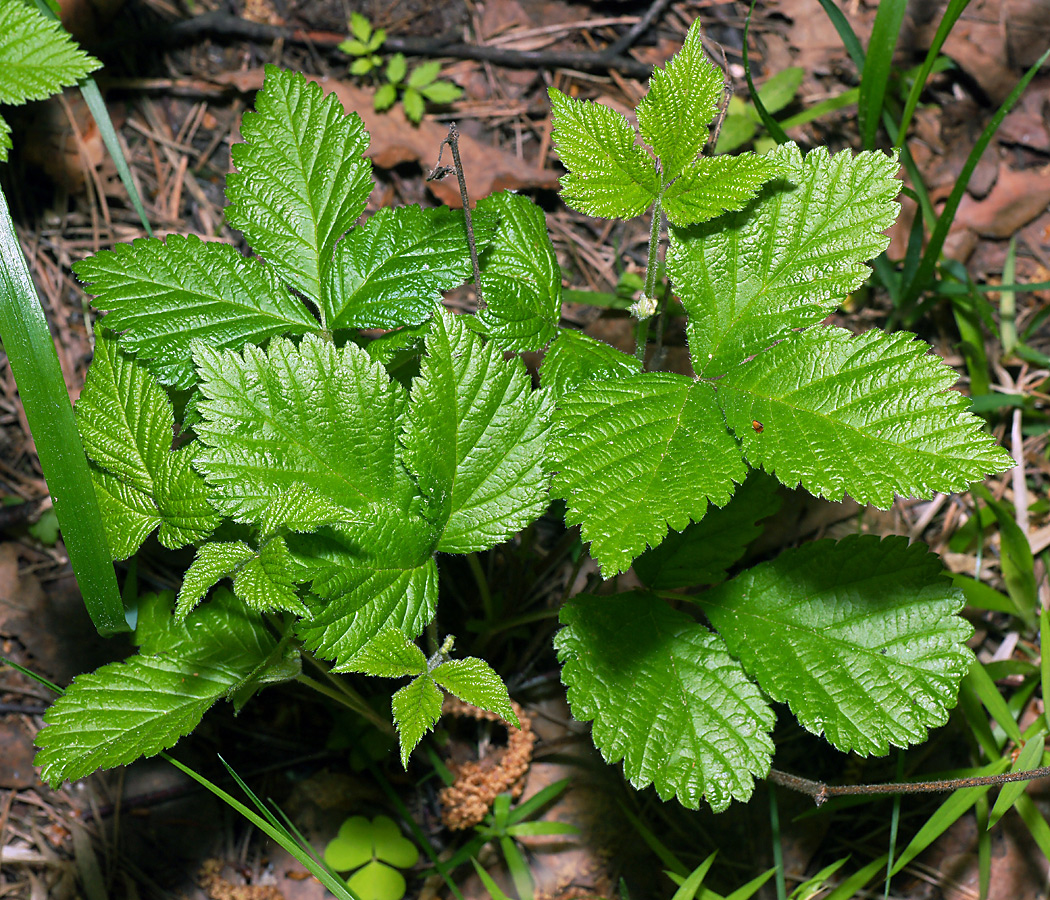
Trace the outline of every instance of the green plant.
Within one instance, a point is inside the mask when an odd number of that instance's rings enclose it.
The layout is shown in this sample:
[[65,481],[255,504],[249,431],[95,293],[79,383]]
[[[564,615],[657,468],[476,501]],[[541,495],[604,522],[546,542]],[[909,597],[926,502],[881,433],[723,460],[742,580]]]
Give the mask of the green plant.
[[353,816],[343,822],[337,835],[325,848],[323,861],[334,870],[341,872],[355,870],[347,882],[350,889],[363,900],[401,900],[406,890],[405,879],[398,870],[410,868],[418,862],[419,854],[414,844],[402,835],[396,824],[387,816],[379,815],[370,820],[362,816]]
[[463,90],[452,82],[438,80],[442,64],[437,60],[426,62],[409,72],[406,58],[401,52],[392,55],[383,69],[383,60],[377,53],[387,38],[384,28],[375,29],[367,18],[356,12],[351,15],[350,25],[352,37],[339,45],[340,49],[357,58],[350,64],[350,74],[364,77],[382,70],[384,81],[375,91],[374,107],[378,112],[394,106],[400,96],[404,111],[409,120],[417,124],[421,121],[427,103],[444,104],[453,102],[462,95]]
[[[754,105],[735,96],[730,98],[715,149],[717,153],[729,153],[753,141],[756,151],[765,152],[773,148],[776,142],[765,136],[754,139],[762,124],[762,119]],[[758,90],[762,103],[769,114],[776,113],[793,103],[805,71],[799,67],[790,67],[776,73],[766,80]]]
[[[945,718],[971,662],[960,592],[943,577],[940,561],[920,544],[865,536],[806,544],[726,579],[776,502],[772,478],[824,497],[890,506],[895,495],[951,491],[1012,465],[950,388],[955,374],[913,336],[872,331],[857,336],[819,323],[863,279],[897,212],[896,156],[780,147],[772,155],[698,158],[722,86],[693,26],[680,54],[655,75],[637,113],[645,151],[624,117],[605,107],[550,91],[566,202],[587,213],[617,218],[652,210],[650,262],[640,314],[652,313],[662,216],[671,220],[667,273],[686,312],[694,377],[642,370],[649,319],[639,319],[639,354],[629,355],[559,325],[561,277],[542,211],[521,194],[481,198],[474,216],[486,306],[475,315],[450,315],[439,300],[472,272],[463,214],[445,209],[386,208],[356,226],[372,186],[363,126],[316,85],[271,66],[234,152],[227,215],[266,263],[194,238],[141,239],[75,265],[106,315],[77,413],[114,559],[130,556],[154,529],[163,546],[197,548],[174,607],[151,598],[139,612],[138,655],[77,678],[46,716],[38,762],[52,784],[169,748],[222,696],[240,705],[263,685],[295,678],[370,716],[373,712],[349,684],[319,685],[299,672],[302,657],[331,661],[334,671],[412,677],[413,714],[395,702],[404,756],[436,718],[440,684],[505,715],[506,691],[480,659],[450,662],[432,627],[429,657],[413,644],[437,615],[437,555],[476,554],[510,539],[559,499],[607,578],[633,566],[645,589],[567,600],[555,641],[574,716],[593,721],[594,743],[633,782],[694,808],[703,797],[716,811],[747,797],[771,766],[773,701],[786,702],[802,724],[841,749],[873,754],[921,740]],[[514,353],[547,347],[537,390]],[[174,450],[171,393],[192,391]],[[405,347],[418,347],[418,371],[400,366],[394,379],[384,365]],[[370,342],[363,330],[393,330]]]

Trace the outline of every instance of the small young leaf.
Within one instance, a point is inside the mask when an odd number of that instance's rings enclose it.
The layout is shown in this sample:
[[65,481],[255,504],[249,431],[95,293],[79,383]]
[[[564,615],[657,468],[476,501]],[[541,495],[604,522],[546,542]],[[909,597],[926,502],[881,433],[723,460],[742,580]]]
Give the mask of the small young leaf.
[[234,542],[209,542],[198,548],[194,559],[185,573],[176,601],[175,616],[181,622],[198,605],[212,586],[222,579],[233,574],[241,566],[255,555],[255,551],[241,540]]
[[655,68],[650,80],[648,92],[637,108],[638,123],[642,136],[660,159],[664,183],[670,182],[694,159],[708,137],[708,127],[713,118],[723,90],[723,76],[716,66],[706,59],[702,46],[700,23],[697,19],[691,26],[681,49],[668,63],[664,69]]
[[803,157],[794,144],[784,144],[770,156],[781,168],[781,177],[764,188],[757,206],[685,229],[672,228],[666,268],[689,317],[687,328],[694,369],[700,376],[718,376],[801,327],[815,324],[825,317],[837,301],[864,282],[870,271],[866,263],[888,246],[884,231],[894,222],[900,205],[894,200],[900,188],[896,155],[842,152],[832,155],[820,147]]
[[672,224],[682,226],[700,223],[726,212],[739,210],[754,197],[756,190],[778,172],[780,167],[775,159],[751,154],[743,154],[735,156],[719,156],[701,159],[690,163],[663,194],[663,208]]
[[392,84],[397,84],[404,80],[407,70],[407,64],[406,59],[403,53],[395,53],[390,59],[387,64],[386,71],[386,79]]
[[402,764],[406,769],[409,756],[426,732],[431,730],[440,717],[443,697],[442,693],[428,673],[417,677],[407,685],[397,691],[392,698],[392,709],[394,721],[398,729]]
[[[357,76],[362,76],[367,74],[374,68],[370,57],[364,56],[356,59],[350,64],[349,69],[350,74]],[[346,52],[351,52],[346,45],[356,42],[345,42],[339,47]],[[363,50],[367,50],[362,45],[357,44]]]
[[484,660],[471,657],[460,660],[447,660],[432,670],[431,675],[436,683],[462,700],[476,707],[493,712],[516,727],[520,727],[520,723],[512,708],[506,686],[500,678]]
[[383,111],[393,106],[397,99],[397,87],[391,83],[387,83],[380,86],[375,92],[373,103],[375,111]]
[[420,89],[420,92],[424,97],[428,101],[435,104],[448,104],[453,102],[463,95],[463,89],[454,83],[446,81],[437,81],[432,84]]
[[[837,501],[847,494],[860,502],[888,509],[896,495],[923,496],[965,489],[972,482],[1012,467],[1013,461],[981,428],[982,421],[967,412],[968,399],[950,389],[957,375],[922,342],[905,332],[887,334],[875,329],[855,337],[838,328],[819,326],[790,336],[753,360],[734,369],[718,383],[718,400],[751,465],[764,468],[792,488],[801,483],[809,492]],[[763,424],[760,432],[753,427],[755,420]]]
[[634,561],[633,570],[643,583],[654,590],[662,590],[719,583],[725,579],[727,569],[742,556],[748,544],[763,533],[757,522],[773,514],[779,509],[780,501],[776,494],[777,480],[753,469],[725,507],[709,509],[704,518],[687,526],[683,531],[672,533],[658,546],[645,552]]
[[559,397],[583,383],[621,377],[639,373],[641,369],[641,361],[634,356],[626,354],[582,332],[563,328],[548,349],[540,370],[541,386],[551,390]]
[[748,143],[755,135],[757,131],[756,123],[747,115],[735,115],[731,113],[725,117],[715,148],[715,155],[727,154]]
[[227,220],[231,226],[243,232],[254,250],[272,265],[280,277],[318,303],[335,246],[361,213],[372,189],[371,163],[363,157],[369,138],[357,114],[346,115],[334,93],[325,96],[319,83],[307,82],[304,77],[267,64],[263,89],[256,95],[256,111],[244,115],[240,129],[245,143],[234,144],[231,158],[238,171],[227,176]]
[[728,652],[720,638],[653,595],[633,592],[604,597],[577,595],[561,611],[562,628],[554,638],[573,715],[579,721],[593,720],[593,741],[610,764],[623,760],[625,776],[639,789],[652,783],[663,800],[675,795],[687,808],[697,808],[702,795],[717,813],[726,809],[732,799],[746,800],[752,793],[754,776],[766,776],[774,747],[769,734],[776,718],[759,691]]
[[324,525],[345,524],[364,524],[364,519],[348,513],[346,509],[332,502],[314,491],[302,482],[296,482],[269,504],[261,524],[261,535],[265,538],[285,530],[300,533],[308,533]]
[[964,643],[974,629],[957,614],[963,604],[963,595],[943,576],[942,562],[923,545],[899,536],[850,535],[839,541],[817,541],[783,553],[774,561],[761,564],[696,598],[729,647],[773,700],[787,703],[804,727],[827,738],[838,750],[880,755],[887,753],[890,745],[903,746],[924,740],[928,728],[944,723],[973,657]]
[[372,36],[373,27],[368,18],[357,11],[351,13],[349,24],[351,32],[356,39],[366,45]]
[[121,345],[147,364],[162,383],[184,390],[196,382],[190,343],[197,338],[214,347],[240,350],[245,343],[262,344],[274,335],[300,334],[319,330],[317,321],[280,283],[271,268],[243,256],[230,245],[202,241],[195,236],[170,235],[164,240],[142,238],[74,263],[73,270],[95,296],[94,307],[109,311],[104,327],[120,334]]
[[402,104],[407,118],[414,123],[419,123],[424,115],[425,109],[425,102],[421,94],[414,87],[407,87],[402,98]]
[[551,101],[553,128],[552,136],[567,173],[562,179],[562,198],[570,207],[586,214],[611,218],[633,218],[651,206],[662,187],[653,160],[644,149],[635,143],[635,133],[624,116],[608,107],[588,101],[573,100],[553,87],[548,92]]
[[[324,299],[326,314],[331,328],[394,328],[421,323],[432,315],[441,298],[441,292],[456,289],[471,275],[471,264],[463,212],[445,207],[423,209],[417,206],[380,209],[363,224],[353,228],[339,244]],[[482,215],[475,226],[476,241],[483,250],[492,235],[492,222]]]
[[477,209],[498,216],[498,225],[493,241],[481,258],[481,276],[483,292],[487,305],[478,315],[492,339],[504,349],[515,352],[539,350],[557,335],[561,312],[561,270],[548,232],[544,212],[527,197],[507,191],[491,195],[478,202]]
[[548,503],[544,454],[552,412],[552,397],[546,392],[533,392],[529,376],[520,360],[504,361],[502,351],[492,343],[486,344],[464,326],[464,318],[441,310],[434,319],[419,377],[413,383],[406,426],[402,438],[404,461],[429,505],[426,513],[440,530],[439,551],[462,553],[487,549],[513,536],[542,513]]
[[386,627],[379,631],[375,637],[345,665],[345,670],[380,677],[396,677],[421,675],[427,671],[427,659],[417,645],[396,628]]
[[[367,47],[369,52],[373,53],[381,47],[386,42],[387,33],[385,29],[381,28],[375,30],[371,38],[368,42]],[[378,58],[373,55],[373,60],[378,67]]]
[[264,543],[253,556],[238,567],[233,579],[233,585],[236,596],[250,608],[260,612],[283,610],[299,615],[306,615],[310,612],[299,599],[296,593],[291,572],[292,564],[286,544],[281,537],[273,537]]
[[733,493],[734,483],[743,481],[747,471],[734,439],[727,433],[710,384],[669,373],[646,373],[585,384],[562,396],[549,450],[550,466],[555,472],[551,494],[567,501],[566,524],[582,524],[582,535],[606,577],[626,570],[636,556],[665,539],[668,527],[678,531],[703,517],[710,501],[723,506]]
[[441,68],[441,64],[440,60],[430,60],[414,68],[406,83],[409,87],[419,90],[433,83],[440,73]]
[[763,105],[770,114],[778,113],[794,100],[803,79],[805,71],[802,67],[793,66],[783,69],[773,74],[760,86],[758,93]]
[[259,615],[248,611],[229,592],[220,591],[211,602],[194,613],[188,622],[180,625],[170,615],[170,598],[143,599],[136,639],[141,645],[139,654],[79,676],[45,714],[45,727],[36,737],[40,749],[35,762],[43,768],[42,778],[54,787],[65,779],[76,780],[100,768],[111,768],[169,748],[194,728],[211,705],[265,662],[277,646]]
[[57,20],[50,19],[31,6],[20,2],[5,2],[0,5],[0,74],[0,104],[20,104],[30,100],[39,100],[61,91],[63,87],[72,86],[103,64],[81,50]]

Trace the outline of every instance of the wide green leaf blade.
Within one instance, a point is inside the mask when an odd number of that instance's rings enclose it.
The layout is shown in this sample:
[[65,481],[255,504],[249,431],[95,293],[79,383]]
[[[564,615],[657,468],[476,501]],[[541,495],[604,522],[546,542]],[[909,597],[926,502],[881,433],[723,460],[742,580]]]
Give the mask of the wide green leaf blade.
[[492,340],[507,350],[517,352],[540,350],[557,336],[561,312],[561,270],[549,235],[543,210],[526,196],[507,191],[491,195],[478,202],[477,211],[494,213],[499,218],[493,241],[481,257],[481,278],[483,295],[487,305],[477,314]]
[[245,235],[251,247],[276,269],[281,278],[321,305],[321,284],[326,280],[337,241],[347,232],[364,209],[372,188],[371,163],[363,157],[369,138],[358,115],[345,113],[334,93],[325,96],[320,85],[291,72],[267,64],[263,89],[256,95],[256,111],[242,117],[241,132],[244,142],[232,146],[232,160],[238,171],[227,176],[227,221]]
[[583,384],[562,397],[550,443],[550,467],[555,471],[551,493],[567,502],[566,523],[582,525],[582,535],[606,577],[625,570],[648,546],[658,546],[670,528],[679,531],[705,515],[709,501],[720,507],[729,500],[736,482],[743,482],[747,470],[733,438],[727,433],[710,384],[670,373],[643,373],[614,380]]
[[645,552],[634,561],[633,570],[643,583],[654,591],[719,583],[725,578],[727,569],[743,555],[749,543],[763,532],[756,523],[776,512],[780,507],[776,480],[759,471],[751,471],[725,507],[709,509],[702,519],[687,526],[683,531],[672,533],[658,546]]
[[725,212],[741,210],[755,195],[756,191],[781,169],[776,159],[747,153],[734,156],[724,155],[699,159],[689,164],[667,188],[662,197],[662,208],[673,225],[686,226],[706,221]]
[[401,761],[406,770],[409,756],[426,732],[432,729],[440,716],[443,697],[442,693],[428,673],[417,677],[407,685],[396,692],[392,698],[392,714],[398,730]]
[[121,334],[121,344],[146,363],[162,383],[182,389],[191,387],[195,381],[191,344],[198,339],[215,348],[241,349],[245,343],[262,344],[276,334],[303,334],[320,328],[307,309],[284,288],[271,267],[247,258],[228,244],[201,241],[195,236],[170,235],[164,240],[142,238],[74,263],[73,270],[95,296],[94,307],[110,311],[104,321],[106,327]]
[[884,756],[890,745],[904,746],[924,740],[928,729],[944,723],[956,701],[959,683],[974,659],[965,644],[973,628],[957,615],[965,599],[944,575],[940,559],[919,542],[909,546],[906,537],[892,536],[881,541],[873,535],[851,535],[840,541],[818,541],[785,552],[775,560],[754,567],[697,598],[711,622],[759,685],[776,702],[786,702],[804,727],[827,738],[839,750]]
[[89,73],[101,67],[102,63],[82,50],[57,21],[50,20],[35,9],[21,2],[8,0],[0,5],[0,104],[19,104],[29,100],[39,100],[61,91],[63,87],[72,86]]
[[889,508],[895,495],[922,496],[961,490],[990,473],[1005,471],[1014,462],[981,428],[981,421],[968,412],[968,399],[950,389],[957,374],[929,351],[929,346],[905,332],[887,334],[875,329],[855,337],[840,329],[820,326],[795,334],[718,381],[718,400],[750,463],[773,473],[788,486],[800,485],[812,493],[837,501],[847,494],[859,502]]
[[407,638],[401,631],[392,627],[385,627],[347,664],[346,670],[381,677],[398,677],[423,674],[427,669],[427,658],[415,643]]
[[[463,212],[445,207],[423,209],[417,206],[381,208],[362,225],[354,227],[338,245],[324,300],[329,328],[394,328],[421,323],[432,315],[444,292],[458,288],[471,274],[471,263]],[[475,236],[483,247],[489,231],[475,225]]]
[[504,360],[502,350],[493,343],[485,343],[465,326],[463,318],[441,310],[434,319],[419,377],[413,383],[406,425],[402,438],[405,466],[412,472],[427,503],[427,514],[441,531],[438,551],[462,553],[487,549],[513,536],[539,516],[548,505],[544,457],[554,401],[549,392],[534,392],[527,372],[520,359]]
[[170,747],[197,725],[207,708],[266,661],[277,645],[258,615],[249,612],[227,592],[223,592],[196,613],[183,625],[170,616],[170,596],[144,602],[135,639],[141,643],[140,653],[123,662],[109,664],[92,673],[79,675],[45,715],[45,727],[38,735],[36,764],[43,767],[42,779],[54,786],[66,779],[76,780],[100,768],[111,768]]
[[470,657],[462,660],[446,660],[431,671],[431,675],[436,683],[462,700],[478,708],[493,712],[516,727],[520,727],[520,722],[513,710],[505,684],[487,662],[478,658]]
[[637,107],[638,124],[642,136],[660,160],[663,179],[668,182],[675,178],[695,157],[708,138],[708,126],[714,117],[723,89],[723,75],[706,57],[702,46],[700,22],[696,19],[691,26],[681,49],[663,69],[656,67],[650,79],[648,92]]
[[635,143],[635,133],[625,117],[609,107],[589,101],[573,100],[552,86],[548,91],[551,104],[553,128],[552,137],[567,174],[561,178],[563,201],[573,209],[590,215],[608,218],[631,218],[645,211],[658,196],[661,184],[654,162],[645,150]]
[[703,796],[716,812],[725,810],[732,799],[746,800],[752,793],[754,776],[764,777],[769,769],[773,747],[770,734],[776,717],[755,685],[748,679],[739,663],[730,656],[720,638],[653,595],[633,592],[603,597],[578,595],[561,610],[562,629],[554,637],[573,715],[579,721],[593,720],[592,740],[610,764],[623,760],[625,775],[637,789],[653,783],[662,800],[675,795],[683,805],[695,809]]
[[[396,431],[407,400],[406,392],[362,349],[350,343],[341,348],[308,334],[298,346],[282,338],[274,339],[266,352],[248,344],[242,354],[197,345],[196,360],[201,378],[199,410],[203,418],[195,427],[202,445],[195,465],[208,481],[217,507],[240,522],[261,523],[268,519],[271,505],[300,482],[320,497],[347,510],[347,521],[357,520],[379,501],[406,510],[416,490],[396,455]],[[322,522],[330,517],[320,510]]]
[[636,357],[623,352],[578,330],[563,329],[548,349],[540,369],[541,386],[552,390],[559,397],[583,382],[602,380],[640,373],[641,361]]
[[870,271],[865,263],[886,248],[889,239],[882,232],[894,222],[900,205],[894,199],[900,188],[896,155],[842,152],[832,155],[820,147],[803,157],[794,143],[779,146],[769,157],[781,167],[781,176],[764,187],[757,200],[741,211],[686,229],[672,228],[666,268],[689,317],[687,329],[694,367],[699,375],[717,376],[799,328],[820,322],[839,300],[863,283]]

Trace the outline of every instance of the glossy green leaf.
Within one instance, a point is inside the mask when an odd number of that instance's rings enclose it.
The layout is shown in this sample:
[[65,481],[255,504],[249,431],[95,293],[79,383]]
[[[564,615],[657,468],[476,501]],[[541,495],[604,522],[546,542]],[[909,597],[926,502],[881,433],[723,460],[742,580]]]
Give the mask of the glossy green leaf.
[[467,703],[484,710],[492,711],[516,727],[520,727],[520,723],[511,706],[506,686],[500,678],[486,662],[477,658],[471,657],[459,660],[451,659],[443,662],[431,670],[431,676],[437,684]]
[[406,768],[410,753],[427,731],[431,730],[441,714],[442,700],[443,695],[429,674],[422,674],[394,694],[392,700],[393,717],[398,730],[402,766]]
[[559,397],[583,383],[636,374],[641,371],[641,362],[635,356],[626,354],[582,332],[564,328],[548,349],[540,370],[541,386],[552,390]]
[[776,157],[741,154],[736,156],[705,157],[689,164],[666,189],[662,198],[662,207],[669,220],[676,226],[686,226],[706,221],[727,211],[741,210],[755,195],[757,190],[781,169]]

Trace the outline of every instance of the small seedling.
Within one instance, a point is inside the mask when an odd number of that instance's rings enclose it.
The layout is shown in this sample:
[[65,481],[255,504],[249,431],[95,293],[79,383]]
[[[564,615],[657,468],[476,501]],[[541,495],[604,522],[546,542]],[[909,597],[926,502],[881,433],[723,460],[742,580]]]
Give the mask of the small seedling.
[[343,822],[336,837],[325,846],[324,862],[337,872],[356,870],[347,880],[349,888],[363,900],[401,900],[407,889],[406,880],[399,870],[411,868],[418,860],[419,854],[415,845],[403,836],[396,823],[387,816],[379,815],[370,820],[362,816],[353,816]]
[[386,29],[373,29],[372,23],[360,13],[353,12],[349,24],[351,32],[351,37],[339,44],[337,48],[355,58],[349,68],[350,73],[356,76],[367,75],[382,66],[382,58],[376,53],[386,40]]

